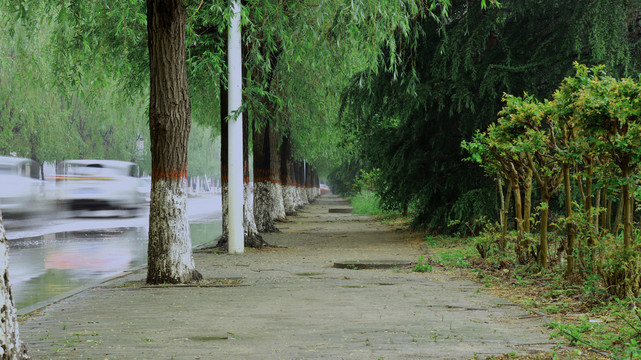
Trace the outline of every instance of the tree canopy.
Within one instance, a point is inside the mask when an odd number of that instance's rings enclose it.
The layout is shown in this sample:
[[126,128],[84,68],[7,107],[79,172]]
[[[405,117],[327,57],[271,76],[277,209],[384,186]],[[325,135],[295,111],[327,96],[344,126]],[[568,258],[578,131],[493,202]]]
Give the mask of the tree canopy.
[[616,76],[639,72],[639,27],[637,21],[639,2],[599,1],[572,2],[502,1],[501,6],[484,9],[468,6],[468,2],[453,2],[447,22],[439,23],[426,16],[418,16],[412,24],[412,31],[396,28],[396,42],[383,45],[382,53],[398,53],[396,60],[387,57],[381,71],[366,71],[353,76],[343,95],[342,122],[353,143],[358,144],[355,156],[363,160],[368,169],[381,170],[375,184],[383,204],[390,208],[399,208],[409,203],[414,205],[417,223],[446,231],[450,220],[466,221],[480,214],[495,216],[497,206],[493,206],[493,190],[478,168],[462,162],[460,142],[471,137],[476,129],[483,128],[496,119],[503,93],[521,94],[526,91],[539,98],[549,98],[559,82],[572,73],[572,62],[578,59],[587,64],[605,64],[608,72]]

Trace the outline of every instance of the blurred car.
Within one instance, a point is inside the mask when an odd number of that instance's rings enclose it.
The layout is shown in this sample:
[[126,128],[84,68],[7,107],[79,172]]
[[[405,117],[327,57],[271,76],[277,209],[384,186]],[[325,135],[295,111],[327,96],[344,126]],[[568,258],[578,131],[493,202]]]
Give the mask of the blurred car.
[[144,178],[140,178],[138,185],[138,191],[146,202],[148,203],[150,202],[151,184],[151,177],[142,177]]
[[24,158],[4,156],[0,156],[0,207],[3,215],[26,215],[37,211],[44,199],[44,183],[39,177],[40,168],[37,162],[33,160]]
[[331,192],[329,188],[326,184],[320,184],[319,186],[321,195],[328,194]]
[[59,202],[64,206],[73,211],[86,210],[122,210],[134,212],[145,204],[144,194],[139,191],[138,165],[131,162],[111,160],[68,160],[63,163],[64,174],[56,177],[58,188],[62,187],[59,197]]

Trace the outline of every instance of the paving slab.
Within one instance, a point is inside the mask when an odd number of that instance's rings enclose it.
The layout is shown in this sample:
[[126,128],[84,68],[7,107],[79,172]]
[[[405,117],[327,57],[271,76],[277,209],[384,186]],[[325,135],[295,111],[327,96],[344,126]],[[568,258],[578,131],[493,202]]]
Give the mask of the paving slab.
[[402,267],[372,269],[336,268],[335,263],[354,261],[411,263],[424,253],[420,246],[408,242],[403,234],[367,216],[327,212],[341,198],[326,194],[301,210],[287,222],[279,224],[281,232],[263,235],[268,242],[276,247],[263,250],[248,249],[241,255],[216,254],[210,251],[198,251],[194,255],[198,270],[206,277],[202,284],[187,286],[145,286],[143,270],[112,280],[49,305],[22,318],[21,335],[34,359],[414,359],[474,359],[507,353],[534,354],[553,350],[557,344],[550,337],[543,322],[514,304],[485,292],[480,284],[437,269],[430,273],[416,273]]

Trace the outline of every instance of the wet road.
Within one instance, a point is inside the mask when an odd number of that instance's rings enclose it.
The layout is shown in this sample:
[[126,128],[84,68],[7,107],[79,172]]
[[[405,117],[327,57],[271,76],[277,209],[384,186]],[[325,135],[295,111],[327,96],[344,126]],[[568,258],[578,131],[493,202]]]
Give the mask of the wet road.
[[[9,268],[14,300],[19,311],[38,303],[90,284],[105,278],[147,264],[148,209],[139,213],[136,217],[122,218],[116,213],[103,212],[90,214],[81,214],[82,218],[46,217],[31,219],[7,219],[7,236],[10,246],[10,259]],[[221,234],[221,209],[220,196],[209,196],[188,199],[188,212],[193,246],[197,247],[210,243]]]

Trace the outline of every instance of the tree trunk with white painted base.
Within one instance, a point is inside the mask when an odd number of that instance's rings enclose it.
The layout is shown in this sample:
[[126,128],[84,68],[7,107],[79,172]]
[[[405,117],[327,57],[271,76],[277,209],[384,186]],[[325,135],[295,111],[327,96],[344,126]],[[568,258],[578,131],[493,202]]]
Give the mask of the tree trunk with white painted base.
[[150,94],[149,117],[152,161],[152,183],[149,224],[148,261],[147,282],[152,284],[165,283],[185,283],[203,278],[195,269],[192,253],[188,220],[186,210],[187,188],[187,147],[191,121],[191,112],[187,82],[185,51],[185,27],[186,17],[185,6],[181,0],[158,1],[148,0],[147,5],[148,43],[150,63]]
[[304,206],[309,203],[309,200],[307,195],[306,186],[306,175],[305,170],[306,166],[305,162],[299,162],[298,168],[299,180],[298,182],[299,186],[299,191],[301,203],[301,207]]
[[293,175],[293,171],[291,153],[291,143],[288,137],[284,137],[281,145],[280,152],[281,159],[280,176],[283,192],[283,204],[286,216],[291,216],[296,214],[295,191],[295,185]]
[[273,220],[280,221],[285,220],[286,215],[283,198],[283,192],[282,183],[280,175],[281,165],[281,158],[280,151],[281,133],[272,126],[270,129],[270,154],[269,152],[270,160],[270,192],[272,208],[270,210],[270,214]]
[[1,323],[0,328],[0,359],[29,359],[26,349],[19,336],[19,326],[11,288],[9,278],[8,262],[9,258],[9,249],[1,214],[0,215],[0,270],[2,273],[0,279],[0,299],[2,306],[0,310],[0,319]]
[[[252,205],[250,201],[252,194],[249,185],[250,176],[249,169],[249,159],[248,155],[249,149],[249,134],[248,117],[246,113],[243,116],[243,145],[244,149],[243,156],[243,169],[244,175],[243,179],[244,185],[244,208],[243,206],[244,221],[245,247],[261,248],[270,245],[264,241],[257,228]],[[254,205],[256,202],[255,197],[254,199]]]
[[258,231],[263,233],[278,231],[274,223],[271,212],[273,207],[273,199],[271,193],[272,189],[271,182],[271,164],[270,149],[271,145],[270,132],[270,127],[268,123],[262,130],[255,131],[253,135],[254,175],[254,209],[253,213]]

